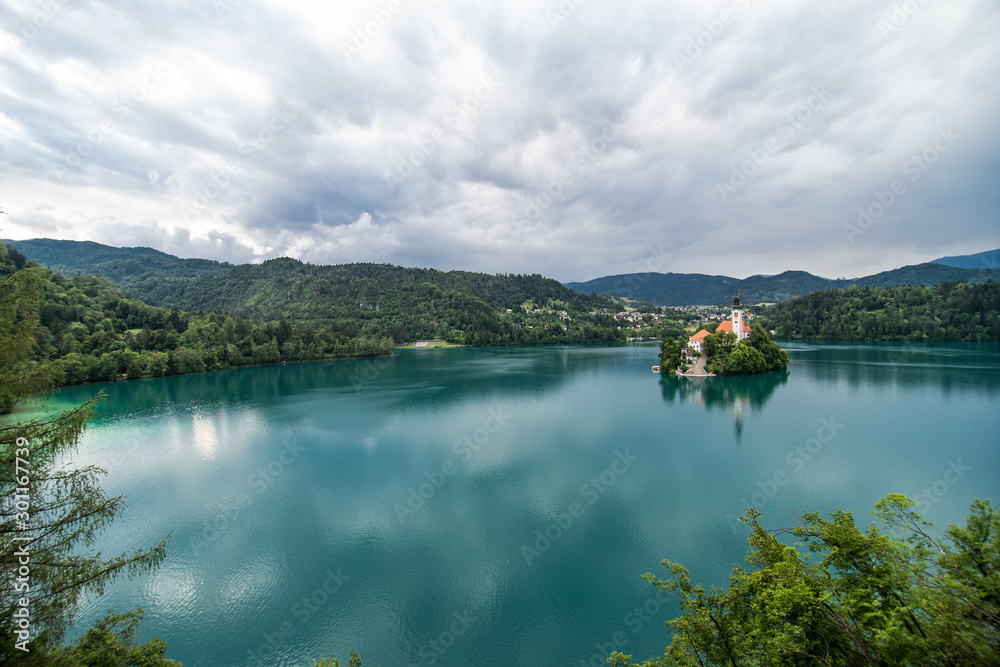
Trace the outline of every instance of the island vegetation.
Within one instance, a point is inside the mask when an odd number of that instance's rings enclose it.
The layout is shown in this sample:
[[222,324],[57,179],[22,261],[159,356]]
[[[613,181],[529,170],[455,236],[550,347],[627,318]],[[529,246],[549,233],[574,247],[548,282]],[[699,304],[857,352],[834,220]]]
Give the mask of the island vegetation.
[[[768,332],[758,324],[753,324],[750,335],[746,340],[738,341],[736,335],[730,331],[714,332],[704,337],[702,354],[706,357],[705,370],[716,375],[725,375],[748,374],[788,369],[788,354],[775,343]],[[684,341],[668,337],[662,340],[660,355],[660,373],[674,373],[685,364],[685,350],[690,350]]]
[[875,505],[876,523],[861,529],[850,512],[836,510],[826,518],[816,511],[801,514],[801,524],[791,529],[769,531],[759,522],[760,513],[751,508],[742,519],[751,528],[746,568],[735,565],[727,590],[693,584],[686,568],[668,560],[661,561],[668,574],[662,579],[648,572],[642,578],[676,598],[682,614],[666,623],[672,638],[662,657],[633,664],[631,655],[614,652],[608,662],[619,667],[785,667],[812,665],[841,666],[988,667],[1000,664],[1000,513],[987,501],[974,500],[964,526],[953,525],[942,535],[914,511],[915,501],[900,495],[888,495]]

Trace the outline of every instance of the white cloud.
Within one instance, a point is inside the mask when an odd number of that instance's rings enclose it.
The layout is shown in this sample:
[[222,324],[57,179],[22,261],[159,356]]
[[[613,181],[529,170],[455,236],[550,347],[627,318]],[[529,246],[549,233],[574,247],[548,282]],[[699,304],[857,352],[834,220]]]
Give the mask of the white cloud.
[[[389,3],[238,3],[222,13],[213,5],[183,1],[142,7],[116,3],[65,4],[31,28],[38,4],[17,0],[0,9],[10,32],[0,37],[0,190],[5,237],[73,237],[120,245],[149,245],[180,255],[250,262],[284,254],[315,262],[378,261],[471,270],[537,272],[568,281],[643,269],[652,247],[666,246],[672,255],[661,270],[745,274],[802,268],[830,276],[857,275],[913,261],[1000,246],[996,181],[1000,95],[995,78],[1000,10],[993,2],[910,3],[904,18],[897,3],[854,0],[842,3],[720,1],[699,5],[675,2],[585,3],[551,21],[561,4],[506,1],[485,7],[439,0],[387,10]],[[842,230],[878,191],[900,177],[903,161],[928,147],[941,127],[951,127],[961,136],[862,237],[850,243]],[[718,186],[770,139],[774,148],[735,192],[721,198]],[[593,150],[609,120],[625,128],[600,150]],[[825,102],[808,106],[817,86],[829,93]]]

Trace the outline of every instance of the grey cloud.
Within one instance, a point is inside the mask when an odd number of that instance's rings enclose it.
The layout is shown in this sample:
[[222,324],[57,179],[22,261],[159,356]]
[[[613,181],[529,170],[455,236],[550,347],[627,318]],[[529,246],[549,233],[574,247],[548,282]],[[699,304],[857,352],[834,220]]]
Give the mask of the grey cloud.
[[[896,29],[884,34],[894,3],[604,3],[587,2],[561,17],[558,3],[503,2],[480,6],[441,0],[412,5],[404,0],[387,26],[370,23],[389,4],[373,0],[360,5],[224,3],[78,3],[68,0],[35,36],[0,50],[0,66],[9,89],[0,91],[0,184],[9,236],[80,238],[243,262],[289,253],[313,261],[373,261],[490,271],[537,271],[568,281],[642,269],[652,246],[667,245],[671,256],[660,270],[745,275],[796,267],[831,276],[876,271],[906,262],[997,246],[998,95],[994,72],[1000,49],[989,29],[1000,17],[1000,8],[985,0],[944,7],[925,2]],[[903,161],[931,145],[938,129],[951,125],[963,134],[863,235],[849,242],[844,227],[902,172]],[[170,73],[122,118],[113,106],[144,80],[143,67],[159,65]],[[115,126],[72,169],[65,161],[105,119]],[[719,188],[754,154],[761,163],[725,198]],[[30,6],[0,9],[4,24],[15,37]],[[609,121],[622,124],[622,133],[589,154]],[[342,52],[366,26],[373,34],[351,59]],[[686,63],[677,56],[701,39],[701,53]],[[295,111],[293,121],[271,123],[286,104]],[[807,106],[817,86],[829,93],[823,104]],[[726,9],[733,21],[716,22]]]

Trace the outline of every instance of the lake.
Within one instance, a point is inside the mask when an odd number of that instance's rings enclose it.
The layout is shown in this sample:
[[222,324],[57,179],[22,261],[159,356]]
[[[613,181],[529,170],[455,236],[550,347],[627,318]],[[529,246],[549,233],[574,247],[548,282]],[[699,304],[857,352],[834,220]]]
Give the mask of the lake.
[[916,498],[925,517],[941,526],[962,521],[973,498],[997,497],[1000,489],[1000,345],[784,344],[791,359],[789,373],[695,379],[660,378],[649,370],[657,362],[657,343],[603,346],[405,350],[391,358],[291,364],[64,389],[55,404],[80,402],[102,387],[108,396],[73,460],[106,467],[105,489],[128,496],[129,510],[102,534],[97,547],[110,554],[154,543],[173,531],[165,563],[152,575],[118,581],[84,607],[81,626],[111,609],[146,608],[142,636],[165,639],[169,656],[191,667],[312,664],[313,659],[359,651],[366,666],[599,665],[612,649],[643,659],[661,654],[668,637],[662,623],[677,610],[639,575],[662,571],[662,558],[686,564],[695,582],[725,586],[732,566],[746,554],[746,531],[736,519],[752,503],[770,527],[785,527],[803,510],[849,509],[865,524],[876,500],[893,491]]

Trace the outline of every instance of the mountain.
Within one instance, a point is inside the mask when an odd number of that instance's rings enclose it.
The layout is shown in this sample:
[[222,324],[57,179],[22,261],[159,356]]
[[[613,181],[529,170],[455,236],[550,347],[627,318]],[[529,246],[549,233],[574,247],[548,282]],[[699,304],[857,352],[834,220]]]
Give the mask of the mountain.
[[570,282],[565,285],[578,292],[588,294],[593,293],[602,294],[613,293],[624,297],[640,299],[658,305],[689,305],[714,303],[719,293],[725,290],[732,290],[732,286],[739,281],[733,277],[698,274],[671,273],[646,273],[642,274],[626,274],[603,277],[585,282]]
[[81,272],[92,272],[89,268],[101,263],[139,258],[146,259],[164,259],[175,260],[179,258],[149,247],[113,247],[89,241],[75,241],[48,239],[43,238],[18,241],[3,240],[5,244],[16,249],[27,257],[64,275],[74,275]]
[[1000,268],[959,268],[937,263],[925,263],[900,268],[854,279],[828,279],[802,271],[788,271],[772,276],[755,275],[742,280],[724,276],[704,276],[700,274],[627,274],[596,279],[583,283],[566,283],[573,289],[602,294],[613,293],[618,289],[625,291],[622,295],[668,306],[709,305],[727,305],[732,303],[735,289],[739,288],[741,300],[744,304],[775,303],[816,291],[834,288],[841,289],[853,284],[863,287],[893,287],[901,285],[937,285],[943,282],[964,280],[974,284],[992,280],[1000,282]]
[[861,287],[893,287],[903,285],[922,285],[929,286],[938,285],[943,282],[964,280],[973,283],[981,283],[991,280],[1000,282],[1000,269],[992,268],[974,268],[970,269],[954,267],[936,263],[923,263],[925,264],[911,265],[848,281],[847,284],[855,284]]
[[[104,276],[129,295],[150,305],[196,312],[220,311],[263,320],[286,319],[290,322],[335,322],[353,332],[371,336],[389,335],[398,343],[421,338],[443,338],[449,341],[483,345],[560,342],[600,342],[624,337],[613,318],[597,311],[618,309],[608,298],[580,294],[551,279],[538,275],[489,274],[404,267],[368,263],[317,266],[289,258],[277,258],[258,264],[235,265],[199,259],[180,259],[164,253],[135,255],[131,250],[78,242],[37,240],[10,243],[28,258],[82,272]],[[521,319],[523,307],[544,311]],[[572,316],[564,321],[554,312],[565,310]]]
[[[181,259],[151,248],[116,248],[91,242],[33,239],[9,244],[31,259],[67,275],[91,273],[109,278],[119,289],[151,305],[209,312],[219,310],[264,319],[286,318],[290,321],[343,321],[371,332],[402,329],[412,335],[441,335],[446,322],[460,322],[459,330],[470,329],[469,318],[482,317],[492,320],[496,311],[519,311],[522,306],[568,310],[575,317],[606,308],[618,309],[609,299],[590,295],[611,293],[660,305],[730,305],[737,287],[744,304],[775,303],[815,291],[857,285],[861,287],[892,287],[900,285],[937,285],[943,282],[963,280],[973,283],[1000,281],[1000,268],[961,268],[938,263],[913,265],[858,278],[832,280],[797,270],[768,276],[756,275],[743,279],[719,275],[668,273],[623,274],[563,285],[540,275],[487,274],[364,263],[316,266],[285,257],[260,263],[238,265],[202,259]],[[493,322],[487,327],[483,326],[496,332],[507,328]],[[467,313],[454,320],[457,312]],[[990,253],[968,256],[980,258]]]
[[86,273],[107,277],[119,288],[137,295],[146,292],[142,284],[157,285],[162,289],[196,277],[219,275],[233,268],[232,264],[203,259],[182,259],[149,247],[128,247],[120,248],[87,241],[77,241],[46,239],[31,239],[19,241],[4,241],[8,246],[14,248],[29,258],[64,276],[72,276]]
[[955,267],[971,269],[986,268],[995,268],[1000,267],[1000,249],[968,255],[944,257],[932,260],[933,263]]
[[723,305],[731,304],[734,294],[733,286],[739,289],[742,303],[748,304],[780,302],[795,296],[818,290],[846,286],[838,281],[829,280],[803,271],[792,270],[771,276],[752,276],[743,280],[734,281],[734,285],[717,293],[709,303]]

